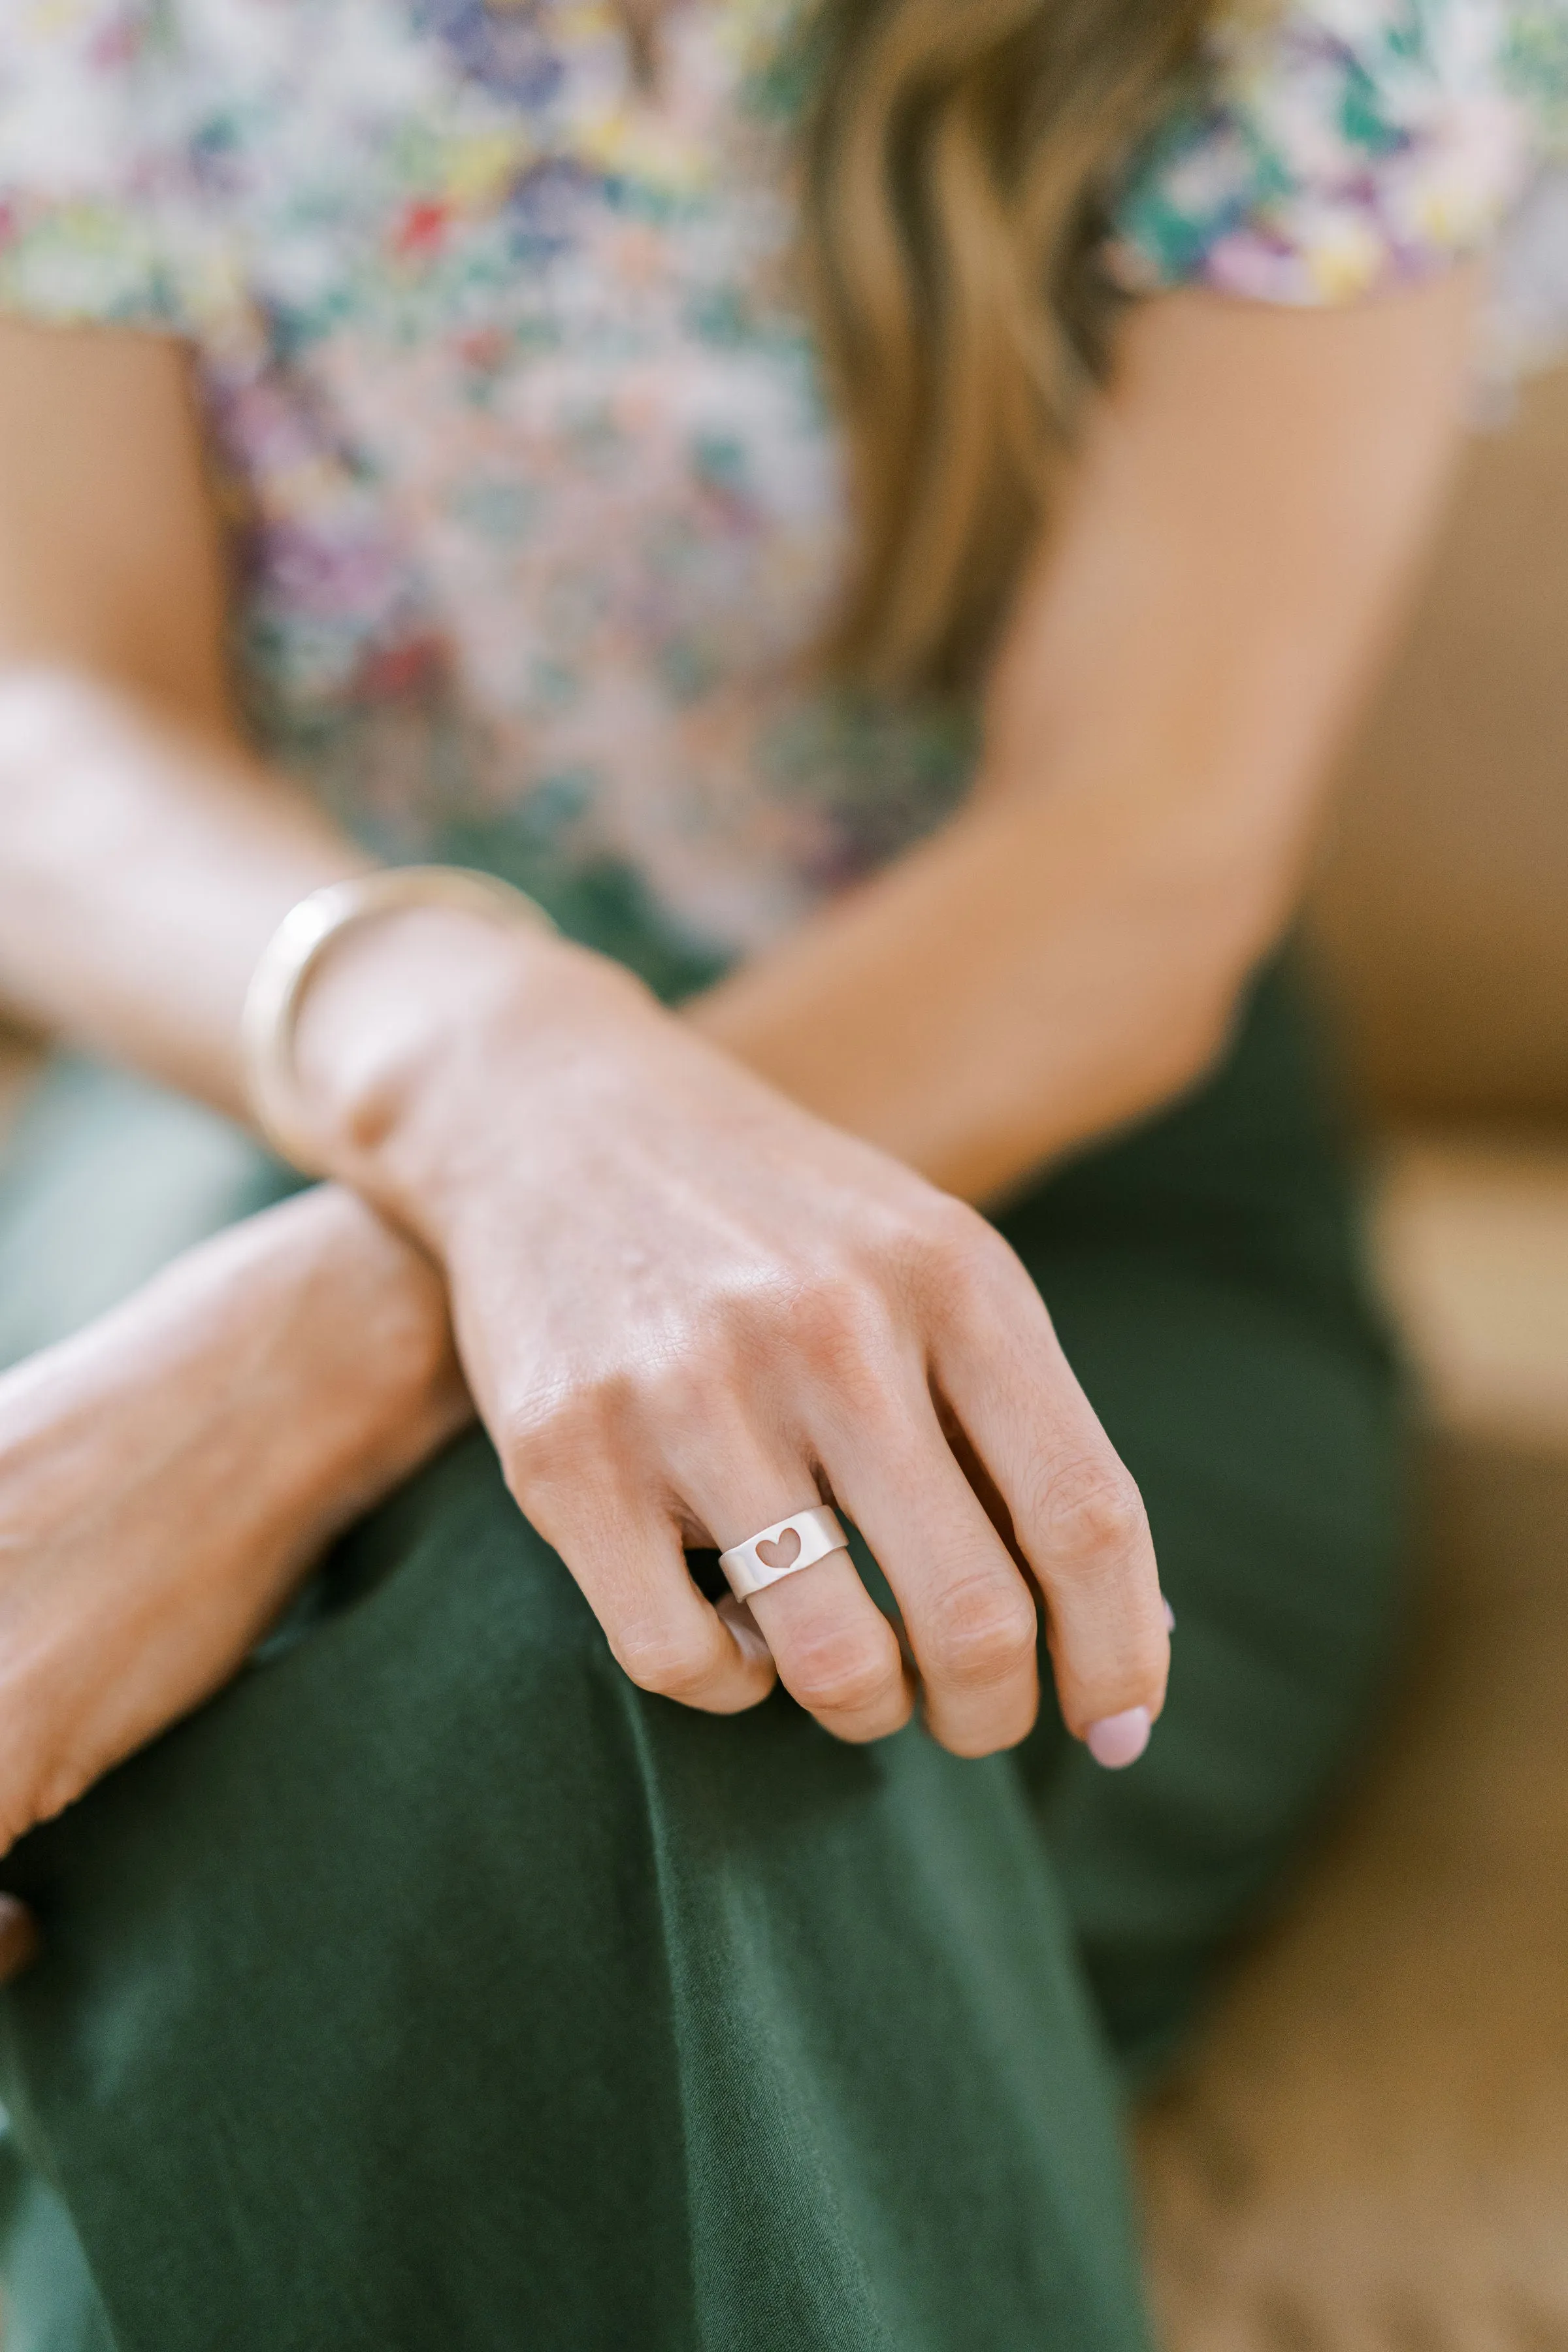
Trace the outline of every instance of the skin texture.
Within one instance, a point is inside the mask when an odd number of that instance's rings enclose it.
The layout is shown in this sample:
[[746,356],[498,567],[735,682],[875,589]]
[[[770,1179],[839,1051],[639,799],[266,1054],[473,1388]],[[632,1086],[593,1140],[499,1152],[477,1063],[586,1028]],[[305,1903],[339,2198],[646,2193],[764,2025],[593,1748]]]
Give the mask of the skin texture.
[[[189,1253],[123,1307],[0,1377],[5,1465],[0,1488],[0,1644],[7,1703],[0,1714],[0,1846],[69,1802],[108,1767],[165,1726],[171,1688],[194,1703],[226,1677],[272,1621],[304,1571],[342,1528],[468,1421],[469,1403],[446,1333],[439,1281],[355,1196],[334,1188],[269,1211]],[[314,1366],[310,1415],[297,1411],[300,1361]]]
[[[26,1620],[0,1656],[14,1737],[0,1748],[0,1834],[14,1833],[219,1682],[331,1528],[395,1480],[452,1423],[447,1300],[465,1374],[520,1500],[581,1580],[625,1666],[644,1685],[717,1711],[752,1704],[774,1675],[840,1737],[874,1738],[905,1718],[915,1694],[897,1643],[841,1553],[756,1598],[753,1613],[712,1611],[684,1574],[681,1538],[729,1543],[829,1492],[861,1523],[901,1602],[931,1731],[964,1755],[1016,1741],[1034,1717],[1036,1595],[994,1522],[1005,1520],[1047,1603],[1053,1664],[1070,1727],[1162,1703],[1168,1644],[1142,1505],[1060,1356],[1045,1309],[1005,1246],[973,1212],[1064,1149],[1155,1105],[1200,1074],[1222,1042],[1238,988],[1290,907],[1326,763],[1386,638],[1432,520],[1458,436],[1470,289],[1460,279],[1355,312],[1303,317],[1181,293],[1135,313],[1062,526],[1023,586],[990,682],[978,790],[946,831],[678,1017],[613,966],[564,943],[432,911],[366,926],[331,954],[307,998],[298,1044],[329,1185],[229,1269],[226,1310],[199,1281],[142,1296],[100,1334],[0,1385],[0,1605]],[[249,760],[228,721],[221,663],[222,557],[181,352],[156,339],[9,328],[0,337],[0,992],[15,1013],[242,1112],[236,1024],[253,958],[294,898],[364,863],[289,783]],[[199,1548],[188,1499],[236,1444],[234,1417],[203,1415],[220,1366],[258,1465],[247,1511]],[[383,1394],[331,1343],[372,1298],[426,1338]],[[234,1381],[235,1298],[264,1310],[309,1260],[312,1312],[279,1325],[266,1380]],[[93,1578],[115,1579],[149,1659],[133,1707],[115,1713]],[[146,1553],[93,1547],[146,1443],[150,1391],[174,1451],[135,1472]],[[318,1422],[343,1437],[329,1461],[255,1441]],[[176,1643],[153,1633],[176,1595],[195,1630]]]

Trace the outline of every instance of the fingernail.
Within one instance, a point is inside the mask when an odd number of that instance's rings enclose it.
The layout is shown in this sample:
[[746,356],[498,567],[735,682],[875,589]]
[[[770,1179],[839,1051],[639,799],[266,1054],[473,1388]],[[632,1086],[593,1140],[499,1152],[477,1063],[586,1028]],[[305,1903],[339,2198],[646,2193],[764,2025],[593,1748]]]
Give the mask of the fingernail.
[[1164,1619],[1168,1633],[1173,1633],[1176,1625],[1175,1614],[1168,1600],[1162,1599]]
[[772,1654],[764,1635],[746,1605],[732,1595],[726,1595],[717,1602],[718,1613],[744,1657],[752,1664],[773,1664]]
[[0,1895],[0,1983],[7,1981],[23,1971],[37,1957],[39,1939],[36,1919],[28,1908],[15,1897]]
[[1089,1727],[1086,1738],[1087,1747],[1097,1762],[1106,1769],[1120,1769],[1136,1761],[1147,1747],[1152,1733],[1152,1718],[1148,1708],[1139,1706],[1103,1718]]

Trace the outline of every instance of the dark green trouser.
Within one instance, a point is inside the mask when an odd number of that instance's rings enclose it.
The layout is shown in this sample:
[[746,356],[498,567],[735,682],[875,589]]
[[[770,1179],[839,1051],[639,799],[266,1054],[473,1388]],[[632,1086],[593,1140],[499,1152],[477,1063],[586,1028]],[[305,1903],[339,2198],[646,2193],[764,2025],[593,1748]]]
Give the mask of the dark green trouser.
[[[836,1745],[780,1696],[744,1718],[715,1721],[638,1693],[619,1675],[564,1568],[516,1515],[482,1439],[462,1441],[353,1534],[328,1566],[312,1624],[16,1852],[0,1875],[40,1911],[47,1956],[0,2003],[0,2086],[13,2119],[0,2195],[16,2352],[1127,2352],[1143,2341],[1120,2165],[1117,2066],[1143,2071],[1169,2047],[1216,1949],[1266,1893],[1354,1738],[1376,1683],[1390,1613],[1398,1421],[1388,1360],[1360,1295],[1345,1202],[1289,992],[1266,982],[1225,1073],[1190,1103],[1058,1175],[1004,1221],[1053,1307],[1072,1358],[1146,1495],[1179,1627],[1170,1706],[1146,1759],[1124,1776],[1100,1774],[1049,1719],[1018,1754],[964,1764],[911,1730],[868,1751]],[[77,1072],[38,1109],[0,1230],[0,1308],[21,1346],[243,1205],[258,1168],[227,1134],[111,1081]]]

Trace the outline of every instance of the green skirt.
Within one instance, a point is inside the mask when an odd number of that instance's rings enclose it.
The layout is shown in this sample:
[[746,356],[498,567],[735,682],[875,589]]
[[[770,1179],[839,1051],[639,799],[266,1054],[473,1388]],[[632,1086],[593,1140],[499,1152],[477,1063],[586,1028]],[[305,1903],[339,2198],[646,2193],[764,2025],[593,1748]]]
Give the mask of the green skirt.
[[[637,1691],[620,1675],[569,1574],[510,1502],[483,1437],[459,1442],[343,1541],[290,1626],[226,1690],[14,1851],[0,1880],[37,1907],[45,1957],[0,2002],[0,2209],[11,2352],[1137,2352],[1144,2338],[1121,2147],[1123,2090],[1167,2055],[1225,1943],[1267,1896],[1359,1737],[1388,1650],[1399,1477],[1397,1381],[1360,1277],[1348,1196],[1295,992],[1278,973],[1259,988],[1224,1072],[1180,1107],[1058,1173],[1001,1221],[1050,1304],[1072,1360],[1144,1493],[1178,1625],[1169,1708],[1142,1762],[1106,1775],[1047,1717],[1023,1749],[976,1763],[950,1758],[914,1727],[868,1750],[837,1744],[780,1695],[744,1717],[715,1720]],[[228,1128],[127,1081],[63,1064],[33,1108],[0,1202],[0,1341],[15,1356],[107,1304],[168,1255],[279,1190],[279,1175]]]

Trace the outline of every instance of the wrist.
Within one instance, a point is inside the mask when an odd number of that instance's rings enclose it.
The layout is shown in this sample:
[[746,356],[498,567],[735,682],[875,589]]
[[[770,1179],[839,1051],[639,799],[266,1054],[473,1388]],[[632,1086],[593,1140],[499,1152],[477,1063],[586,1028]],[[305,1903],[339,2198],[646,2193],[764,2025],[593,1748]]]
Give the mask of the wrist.
[[294,1063],[321,1165],[439,1247],[446,1192],[482,1147],[502,1087],[510,1108],[537,1090],[543,1105],[553,1081],[566,1076],[594,1039],[653,1009],[646,989],[626,970],[541,928],[504,927],[451,909],[423,906],[390,913],[343,935],[313,977],[295,1025]]
[[[179,1256],[132,1297],[69,1339],[17,1368],[45,1457],[52,1453],[62,1413],[121,1433],[133,1455],[142,1413],[178,1421],[180,1475],[217,1514],[236,1544],[313,1558],[326,1540],[459,1426],[469,1410],[450,1336],[444,1283],[430,1262],[352,1192],[322,1185],[239,1223]],[[258,1469],[236,1487],[231,1475],[237,1439]]]
[[[351,1190],[323,1185],[249,1222],[255,1259],[236,1265],[233,1305],[261,1320],[268,1335],[258,1389],[279,1395],[284,1423],[308,1417],[314,1424],[307,1444],[296,1456],[294,1488],[278,1500],[310,1556],[414,1471],[471,1418],[472,1409],[452,1340],[445,1285],[430,1260]],[[301,1372],[310,1381],[310,1412],[298,1413]]]
[[217,1686],[239,1664],[334,1538],[458,1430],[468,1411],[447,1332],[443,1287],[430,1265],[353,1196],[328,1186],[266,1213],[189,1252],[110,1315],[14,1369],[0,1384],[0,1505],[5,1556],[0,1599],[0,1849]]

